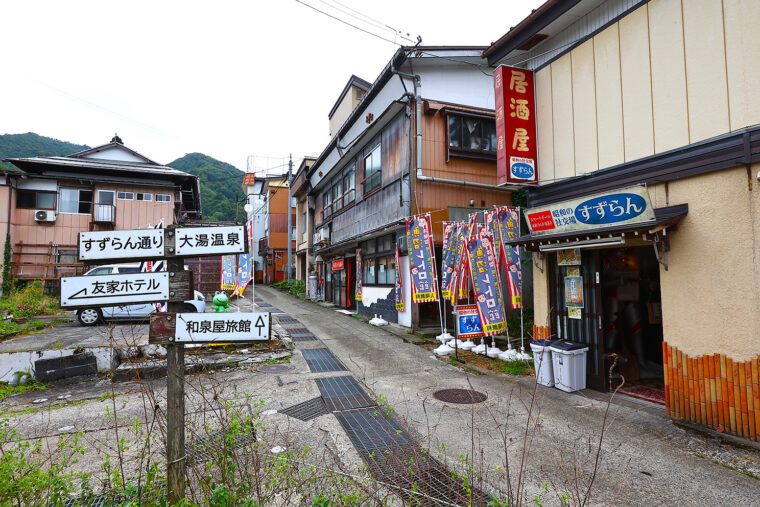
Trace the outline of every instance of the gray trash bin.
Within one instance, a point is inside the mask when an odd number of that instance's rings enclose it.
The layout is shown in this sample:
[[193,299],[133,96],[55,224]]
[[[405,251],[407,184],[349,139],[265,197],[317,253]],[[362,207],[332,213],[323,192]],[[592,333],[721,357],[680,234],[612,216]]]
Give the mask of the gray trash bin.
[[549,347],[552,354],[552,359],[555,387],[567,392],[572,392],[586,388],[586,367],[588,347],[584,344],[562,341],[557,341]]
[[533,355],[534,366],[536,375],[536,381],[541,385],[553,387],[555,384],[552,361],[552,355],[549,347],[556,342],[556,340],[544,339],[539,340],[532,340],[530,344]]

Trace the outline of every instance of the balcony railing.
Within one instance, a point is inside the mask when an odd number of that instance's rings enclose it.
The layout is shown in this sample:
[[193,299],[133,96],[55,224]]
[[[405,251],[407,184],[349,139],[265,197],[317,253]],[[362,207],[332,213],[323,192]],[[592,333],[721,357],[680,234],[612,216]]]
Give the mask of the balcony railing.
[[95,204],[95,209],[94,222],[99,223],[107,223],[111,224],[115,223],[115,206],[107,204]]

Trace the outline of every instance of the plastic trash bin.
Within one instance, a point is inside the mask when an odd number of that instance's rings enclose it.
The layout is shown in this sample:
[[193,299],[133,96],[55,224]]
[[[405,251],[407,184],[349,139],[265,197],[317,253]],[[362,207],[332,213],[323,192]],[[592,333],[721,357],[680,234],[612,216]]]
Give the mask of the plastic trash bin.
[[532,340],[530,344],[533,354],[533,358],[536,375],[536,381],[541,385],[553,387],[555,384],[552,361],[552,355],[549,347],[557,341],[543,338],[542,340]]
[[584,344],[562,341],[557,341],[549,347],[552,354],[552,359],[555,387],[567,392],[572,392],[586,388],[586,366],[588,347]]

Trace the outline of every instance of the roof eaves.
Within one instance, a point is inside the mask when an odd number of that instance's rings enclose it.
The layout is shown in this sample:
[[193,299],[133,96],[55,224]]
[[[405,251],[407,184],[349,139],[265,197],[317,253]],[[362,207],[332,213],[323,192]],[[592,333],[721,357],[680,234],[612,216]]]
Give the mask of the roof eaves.
[[481,55],[487,59],[489,65],[493,66],[512,51],[523,44],[530,38],[580,2],[582,0],[548,0],[537,8],[499,39],[488,47]]
[[84,158],[86,155],[100,152],[110,148],[117,148],[125,150],[135,156],[147,161],[150,164],[159,166],[162,165],[137,152],[120,143],[111,142],[106,144],[80,151],[66,156],[66,158]]

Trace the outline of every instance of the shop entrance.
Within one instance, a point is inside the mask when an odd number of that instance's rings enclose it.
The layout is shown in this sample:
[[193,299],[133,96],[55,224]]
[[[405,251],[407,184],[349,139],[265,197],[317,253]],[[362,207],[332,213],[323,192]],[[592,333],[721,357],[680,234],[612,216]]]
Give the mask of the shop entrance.
[[332,300],[335,305],[342,308],[346,306],[346,273],[344,269],[332,271],[333,300]]
[[[551,303],[551,320],[554,333],[558,338],[583,343],[589,346],[587,365],[587,384],[589,388],[604,391],[616,388],[624,376],[626,384],[621,392],[657,403],[663,392],[662,331],[659,266],[651,245],[621,249],[567,250],[549,256]],[[609,372],[616,354],[618,359],[615,368]]]

